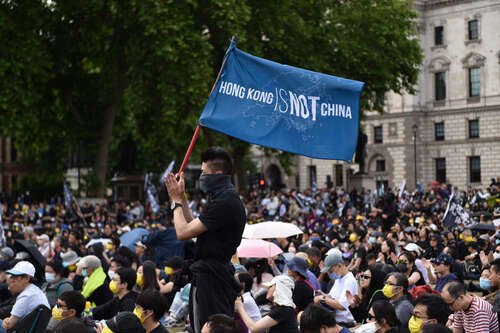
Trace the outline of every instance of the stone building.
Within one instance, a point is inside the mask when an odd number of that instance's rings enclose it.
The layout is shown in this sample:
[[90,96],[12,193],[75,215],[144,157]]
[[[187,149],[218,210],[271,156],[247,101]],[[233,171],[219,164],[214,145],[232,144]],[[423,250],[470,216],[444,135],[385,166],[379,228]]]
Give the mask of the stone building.
[[[420,44],[424,53],[416,95],[388,93],[385,99],[385,114],[369,113],[361,126],[368,137],[366,149],[366,172],[371,184],[368,188],[374,189],[381,186],[398,188],[405,179],[409,189],[413,189],[416,182],[426,187],[432,181],[444,182],[448,181],[462,189],[468,185],[483,188],[489,185],[491,178],[500,177],[500,0],[416,0],[414,4],[419,16],[417,21]],[[353,187],[353,175],[358,169],[358,165],[337,161],[325,161],[296,156],[293,176],[285,176],[277,160],[269,159],[259,162],[265,175],[270,178],[272,173],[276,174],[276,168],[281,169],[282,181],[289,188],[310,188],[314,180],[320,188],[328,183],[345,188]]]
[[368,137],[367,151],[369,172],[380,182],[384,180],[389,187],[398,187],[404,178],[411,189],[416,182],[424,186],[433,181],[443,182],[448,181],[463,189],[468,185],[483,188],[489,185],[490,179],[500,177],[500,2],[491,0],[424,0],[414,2],[419,15],[418,23],[420,43],[424,53],[424,61],[421,70],[416,95],[399,95],[391,93],[386,97],[385,115],[370,114],[363,125]]

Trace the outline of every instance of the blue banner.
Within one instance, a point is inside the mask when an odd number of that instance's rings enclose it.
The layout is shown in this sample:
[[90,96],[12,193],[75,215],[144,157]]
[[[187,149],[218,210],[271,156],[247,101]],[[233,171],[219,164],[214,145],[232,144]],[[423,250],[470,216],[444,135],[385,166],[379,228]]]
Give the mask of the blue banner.
[[227,60],[220,77],[204,109],[199,121],[200,125],[254,144],[278,149],[314,158],[343,160],[350,163],[356,147],[359,123],[359,102],[364,83],[319,73],[281,64],[253,56],[236,48],[233,42],[226,54]]

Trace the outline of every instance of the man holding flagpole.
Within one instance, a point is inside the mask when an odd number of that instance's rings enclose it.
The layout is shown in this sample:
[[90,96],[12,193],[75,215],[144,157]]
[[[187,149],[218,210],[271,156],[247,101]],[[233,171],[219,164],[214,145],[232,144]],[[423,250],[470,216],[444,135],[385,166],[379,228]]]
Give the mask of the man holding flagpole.
[[209,200],[199,218],[193,219],[185,192],[184,176],[182,172],[176,177],[173,173],[168,174],[165,183],[170,197],[175,229],[179,240],[197,239],[195,249],[195,262],[190,266],[190,270],[193,275],[190,297],[190,312],[191,324],[194,332],[199,333],[210,315],[215,314],[225,314],[233,317],[234,309],[234,302],[241,289],[239,284],[234,277],[234,269],[229,259],[235,252],[241,240],[246,221],[246,216],[244,206],[231,182],[232,166],[232,160],[226,150],[220,147],[212,147],[202,153],[202,173],[200,177],[200,189],[209,194]]

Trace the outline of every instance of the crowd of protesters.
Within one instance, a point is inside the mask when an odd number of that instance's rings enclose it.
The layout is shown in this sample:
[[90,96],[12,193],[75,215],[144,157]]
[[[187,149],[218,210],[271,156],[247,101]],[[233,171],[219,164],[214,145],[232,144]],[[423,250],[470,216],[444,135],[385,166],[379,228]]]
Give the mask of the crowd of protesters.
[[[500,308],[500,244],[500,193],[499,178],[486,189],[460,189],[446,183],[401,194],[390,189],[345,191],[341,188],[326,188],[304,191],[255,189],[240,193],[249,225],[265,221],[281,221],[296,224],[304,233],[284,239],[268,239],[283,249],[283,254],[272,258],[238,258],[234,255],[232,261],[241,296],[235,300],[233,317],[221,314],[210,315],[200,332],[350,332],[448,332],[499,332],[497,314]],[[0,251],[0,332],[11,330],[41,304],[52,310],[45,330],[55,332],[79,331],[84,332],[166,332],[172,327],[185,327],[189,332],[189,297],[193,276],[189,269],[196,248],[193,240],[180,241],[169,236],[175,231],[169,201],[164,204],[160,213],[154,215],[150,205],[141,202],[105,201],[83,205],[67,211],[62,202],[33,202],[27,197],[3,200],[2,217],[5,245]],[[445,227],[442,222],[452,192],[481,228],[456,225]],[[207,196],[193,192],[187,203],[194,218],[205,213]],[[127,247],[121,243],[120,236],[137,228],[145,228],[149,233]],[[34,252],[39,252],[45,261],[40,260]]]

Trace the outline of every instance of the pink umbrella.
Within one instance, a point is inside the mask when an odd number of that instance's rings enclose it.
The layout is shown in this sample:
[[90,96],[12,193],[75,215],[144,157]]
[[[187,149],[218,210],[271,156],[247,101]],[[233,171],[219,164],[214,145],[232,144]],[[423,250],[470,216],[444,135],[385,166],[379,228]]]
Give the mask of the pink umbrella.
[[243,258],[267,258],[275,256],[284,252],[279,247],[271,242],[266,241],[259,239],[242,239],[241,243],[237,250],[238,257]]

